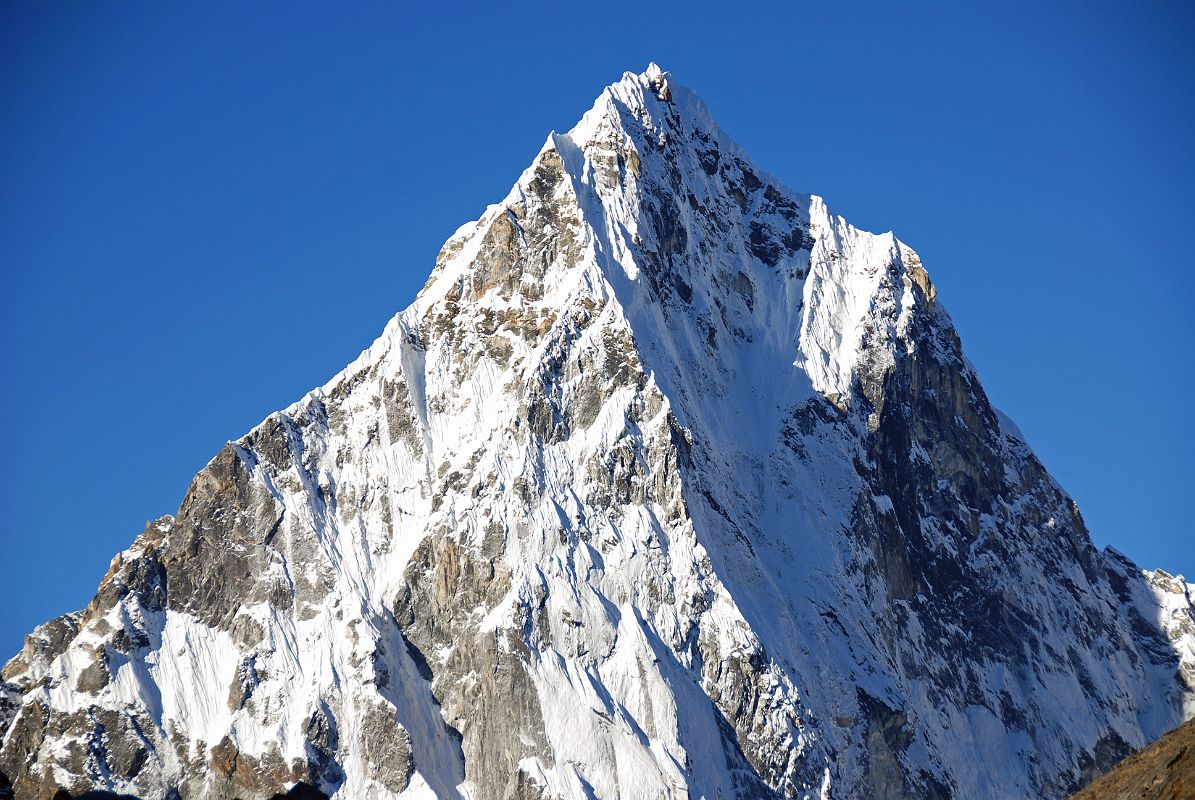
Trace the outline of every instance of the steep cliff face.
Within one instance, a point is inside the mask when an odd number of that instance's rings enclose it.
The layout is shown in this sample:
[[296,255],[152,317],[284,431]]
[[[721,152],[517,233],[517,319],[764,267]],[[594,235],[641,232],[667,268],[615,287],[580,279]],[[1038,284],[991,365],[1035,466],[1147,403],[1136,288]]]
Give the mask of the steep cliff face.
[[196,478],[177,515],[155,521],[119,556],[87,609],[40,626],[2,672],[0,768],[24,798],[99,786],[155,798],[262,797],[302,779],[340,798],[755,797],[889,798],[1060,797],[1195,712],[1195,626],[1189,585],[1093,548],[1075,504],[1049,476],[1013,425],[990,405],[918,256],[890,234],[866,234],[760,170],[712,123],[702,102],[655,67],[609,86],[572,132],[552,135],[508,196],[448,240],[423,291],[364,354],[327,384],[225,447]]

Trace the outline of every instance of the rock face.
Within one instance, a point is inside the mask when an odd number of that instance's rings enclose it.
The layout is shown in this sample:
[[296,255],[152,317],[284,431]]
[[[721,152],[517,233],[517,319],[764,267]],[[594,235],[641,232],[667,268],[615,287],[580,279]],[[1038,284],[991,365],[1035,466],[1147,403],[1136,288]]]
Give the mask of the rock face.
[[1195,634],[1190,585],[1093,547],[1077,508],[985,395],[918,255],[892,236],[865,233],[760,170],[712,121],[700,100],[655,67],[609,86],[572,132],[552,135],[508,196],[448,240],[422,293],[347,370],[221,451],[195,479],[176,516],[156,520],[116,559],[89,608],[40,626],[2,672],[0,768],[23,798],[100,788],[158,798],[263,798],[302,780],[337,798],[887,798],[1062,797],[1195,712]]

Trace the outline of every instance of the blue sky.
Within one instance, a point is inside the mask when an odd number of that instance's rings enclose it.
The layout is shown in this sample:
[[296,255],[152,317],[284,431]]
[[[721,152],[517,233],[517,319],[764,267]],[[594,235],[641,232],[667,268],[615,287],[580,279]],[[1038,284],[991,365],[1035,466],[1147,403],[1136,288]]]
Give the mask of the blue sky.
[[1098,545],[1114,544],[1141,563],[1195,576],[1195,545],[1190,514],[1195,280],[1189,241],[1195,212],[1195,26],[1189,5],[1133,3],[918,5],[688,4],[489,4],[446,9],[437,4],[9,3],[0,6],[0,403],[6,425],[0,471],[0,661],[14,653],[35,623],[86,605],[111,559],[154,517],[175,511],[191,478],[223,444],[330,377],[371,341],[420,288],[445,237],[504,195],[551,129],[569,129],[606,84],[654,59],[705,98],[718,121],[765,167],[798,190],[816,193],[860,228],[894,231],[920,252],[995,403],[1018,422],[1048,468],[1077,499]]

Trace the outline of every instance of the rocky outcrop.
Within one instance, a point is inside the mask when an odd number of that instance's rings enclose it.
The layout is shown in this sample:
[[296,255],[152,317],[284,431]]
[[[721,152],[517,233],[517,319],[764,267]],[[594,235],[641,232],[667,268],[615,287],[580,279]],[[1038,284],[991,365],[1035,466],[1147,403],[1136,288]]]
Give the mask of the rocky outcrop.
[[1178,800],[1195,795],[1195,719],[1170,732],[1148,747],[1126,758],[1089,786],[1071,796],[1071,800],[1120,800],[1124,798],[1138,798],[1142,800]]

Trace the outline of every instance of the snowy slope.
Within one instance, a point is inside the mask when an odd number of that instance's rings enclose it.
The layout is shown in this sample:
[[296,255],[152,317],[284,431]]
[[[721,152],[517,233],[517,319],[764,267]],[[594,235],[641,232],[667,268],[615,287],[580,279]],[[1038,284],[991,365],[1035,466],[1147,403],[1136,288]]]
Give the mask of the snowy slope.
[[551,135],[507,197],[451,237],[418,299],[343,373],[222,450],[195,480],[177,515],[157,520],[116,560],[88,609],[41,626],[3,672],[0,767],[24,797],[49,797],[56,787],[104,787],[154,797],[262,797],[302,779],[339,798],[498,797],[1060,797],[1195,712],[1195,623],[1190,584],[1093,548],[1075,504],[1051,479],[1014,426],[989,404],[918,256],[891,234],[867,234],[762,171],[714,124],[701,100],[655,66],[610,86],[571,132]]

